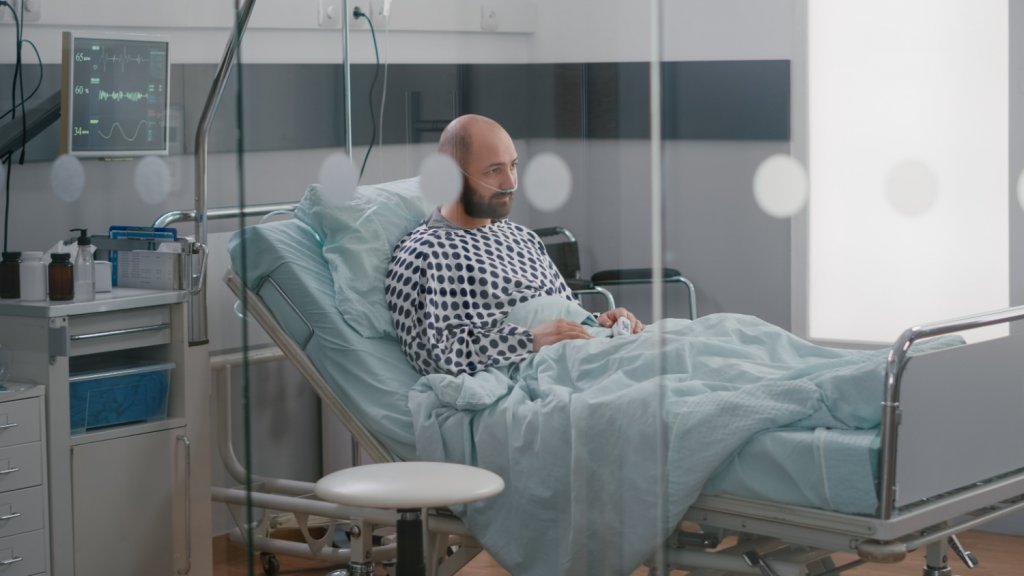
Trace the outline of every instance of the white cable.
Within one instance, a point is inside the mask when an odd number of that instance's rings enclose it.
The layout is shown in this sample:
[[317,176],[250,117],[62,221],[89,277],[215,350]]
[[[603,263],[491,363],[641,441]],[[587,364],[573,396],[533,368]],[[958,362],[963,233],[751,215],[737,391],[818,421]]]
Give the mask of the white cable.
[[[381,98],[379,116],[380,116],[378,137],[380,150],[379,154],[383,154],[384,115],[384,112],[387,92],[388,74],[388,55],[389,43],[388,39],[390,27],[390,19],[389,15],[390,9],[390,1],[385,0],[384,27],[384,39],[383,43],[384,61],[382,93]],[[383,167],[386,162],[381,162],[379,166]],[[384,175],[379,175],[383,179]]]

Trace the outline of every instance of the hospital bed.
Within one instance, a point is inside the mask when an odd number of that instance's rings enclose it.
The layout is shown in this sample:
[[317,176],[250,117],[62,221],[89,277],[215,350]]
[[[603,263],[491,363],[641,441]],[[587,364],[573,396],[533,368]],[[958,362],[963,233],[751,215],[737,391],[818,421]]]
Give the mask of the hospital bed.
[[[648,561],[654,573],[665,573],[669,567],[685,568],[692,574],[751,574],[765,576],[822,576],[840,573],[864,562],[899,562],[915,549],[926,551],[926,576],[950,574],[947,552],[954,552],[970,565],[974,555],[959,548],[955,534],[1024,509],[1024,360],[1022,335],[1012,335],[910,357],[914,344],[935,336],[1009,323],[1024,318],[1022,307],[908,329],[890,349],[883,382],[882,427],[875,431],[781,430],[758,435],[723,465],[665,543]],[[324,248],[333,242],[308,224],[312,210],[303,222],[291,219],[241,229],[231,247],[233,266],[224,279],[248,310],[375,461],[416,460],[415,437],[405,397],[418,377],[392,337],[364,337],[336,300],[340,272],[359,273],[324,258]],[[357,555],[385,559],[391,552],[357,536],[378,525],[394,525],[395,514],[315,502],[310,484],[257,478],[252,499],[254,506],[293,513],[303,522],[304,544],[277,542],[264,529],[252,543],[257,549],[346,562]],[[361,188],[356,213],[336,221],[314,215],[321,225],[353,226],[349,240],[362,250],[381,239],[357,237],[375,225],[372,215],[398,194],[401,218],[384,224],[411,227],[419,210],[415,180]],[[482,547],[450,511],[435,509],[426,518],[430,570],[452,575]],[[350,554],[309,536],[305,523],[312,516],[346,520],[342,526],[357,534]],[[214,499],[238,506],[246,501],[242,489],[214,489]],[[869,491],[873,508],[842,502],[844,494]],[[855,553],[859,559],[837,567],[831,555],[838,552]],[[464,544],[452,556],[451,542]]]

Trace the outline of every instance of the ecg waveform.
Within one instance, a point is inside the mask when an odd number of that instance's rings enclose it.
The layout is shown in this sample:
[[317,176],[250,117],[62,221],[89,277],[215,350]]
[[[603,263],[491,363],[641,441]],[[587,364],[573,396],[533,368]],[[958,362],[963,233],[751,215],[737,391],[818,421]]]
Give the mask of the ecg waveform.
[[99,93],[99,100],[101,101],[112,100],[116,102],[123,100],[127,100],[133,102],[148,101],[149,97],[146,93],[140,92],[128,92],[120,91],[108,92],[101,89]]
[[119,122],[115,122],[111,125],[109,130],[105,135],[101,129],[97,130],[98,135],[107,141],[113,137],[115,129],[120,133],[123,139],[129,142],[134,142],[138,137],[144,126],[159,124],[155,121],[145,120],[140,120],[136,127],[133,135],[129,137],[122,127]]
[[133,56],[128,54],[127,47],[121,47],[120,51],[111,53],[104,51],[101,58],[102,62],[102,70],[106,73],[108,63],[113,63],[120,66],[122,72],[124,72],[129,62],[137,64],[148,64],[150,60],[148,58],[144,58],[141,54]]

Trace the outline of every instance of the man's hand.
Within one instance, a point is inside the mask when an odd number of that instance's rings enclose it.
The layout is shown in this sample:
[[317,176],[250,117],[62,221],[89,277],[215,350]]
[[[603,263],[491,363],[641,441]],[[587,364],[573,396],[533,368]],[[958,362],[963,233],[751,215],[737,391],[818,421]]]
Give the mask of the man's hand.
[[597,321],[602,327],[611,328],[620,317],[625,317],[630,321],[631,327],[631,333],[636,334],[643,331],[645,327],[634,315],[625,308],[620,307],[603,313],[597,317]]
[[567,320],[561,319],[557,319],[543,324],[529,331],[533,336],[533,351],[537,352],[544,346],[565,340],[576,339],[590,339],[590,335],[582,324]]

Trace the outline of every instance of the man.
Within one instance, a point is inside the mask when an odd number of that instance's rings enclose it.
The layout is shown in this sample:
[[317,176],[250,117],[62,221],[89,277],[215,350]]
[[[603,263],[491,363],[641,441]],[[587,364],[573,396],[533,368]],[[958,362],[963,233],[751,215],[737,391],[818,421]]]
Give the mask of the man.
[[[565,340],[591,338],[583,324],[565,319],[551,320],[530,329],[506,321],[511,309],[541,296],[560,297],[572,302],[573,296],[535,232],[507,220],[517,186],[518,156],[510,135],[496,122],[483,116],[465,115],[455,119],[442,131],[438,151],[454,158],[464,176],[461,197],[437,209],[418,227],[398,243],[389,265],[386,294],[401,346],[412,364],[422,373],[472,374],[490,367],[516,364],[543,347]],[[597,315],[596,323],[609,328],[622,316],[630,320],[632,333],[643,331],[643,324],[622,307]]]

